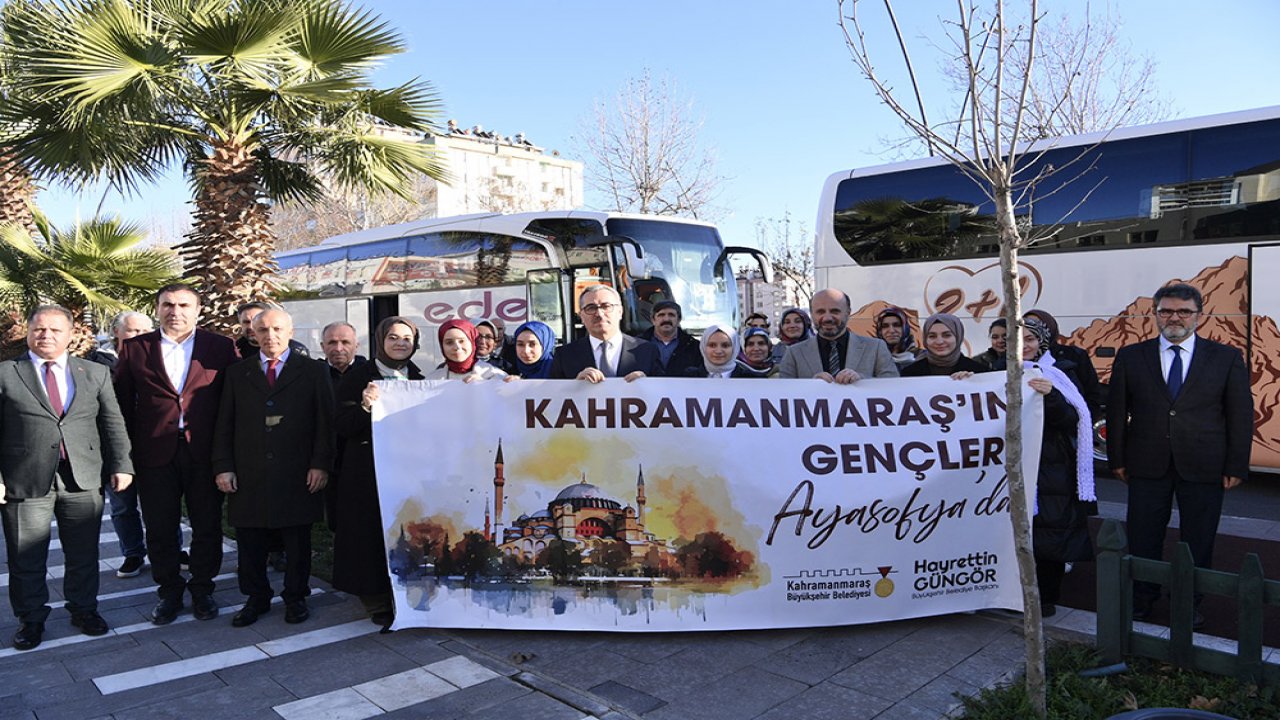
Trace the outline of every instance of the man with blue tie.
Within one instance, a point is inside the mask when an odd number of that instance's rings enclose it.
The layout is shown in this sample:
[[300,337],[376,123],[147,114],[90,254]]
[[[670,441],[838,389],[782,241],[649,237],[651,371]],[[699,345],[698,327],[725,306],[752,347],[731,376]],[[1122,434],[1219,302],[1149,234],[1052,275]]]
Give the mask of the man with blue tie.
[[46,573],[52,521],[56,518],[65,559],[63,590],[72,625],[87,635],[103,635],[109,628],[96,609],[99,584],[98,545],[103,505],[101,490],[104,471],[116,492],[126,490],[132,481],[130,443],[107,368],[96,363],[69,355],[67,350],[73,334],[73,313],[58,305],[39,306],[28,319],[28,355],[0,364],[0,504],[9,568],[9,599],[20,626],[12,641],[16,650],[29,650],[41,644],[46,619],[50,613]]
[[[1108,462],[1117,477],[1128,484],[1127,522],[1130,551],[1135,556],[1160,560],[1174,497],[1178,500],[1181,540],[1189,544],[1196,567],[1210,568],[1225,491],[1239,485],[1248,472],[1253,430],[1253,407],[1249,375],[1239,350],[1198,336],[1195,331],[1204,306],[1200,291],[1188,284],[1173,284],[1160,288],[1152,298],[1159,337],[1122,348],[1113,362],[1107,409]],[[1157,584],[1134,583],[1134,618],[1146,619],[1160,594]],[[1197,626],[1204,622],[1198,610],[1194,616]]]
[[611,286],[594,284],[579,295],[579,313],[588,334],[560,348],[554,355],[549,377],[553,379],[578,379],[597,384],[609,378],[620,377],[629,382],[642,377],[659,374],[661,369],[658,349],[654,344],[622,333],[620,327],[622,308],[620,296]]

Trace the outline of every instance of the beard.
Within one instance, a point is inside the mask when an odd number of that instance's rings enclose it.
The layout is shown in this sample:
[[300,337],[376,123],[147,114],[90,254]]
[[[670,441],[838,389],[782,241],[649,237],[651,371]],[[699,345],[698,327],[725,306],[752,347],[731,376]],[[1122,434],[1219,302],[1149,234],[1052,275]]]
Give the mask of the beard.
[[1179,325],[1167,324],[1160,328],[1161,335],[1171,342],[1179,342],[1190,336],[1195,330],[1196,325],[1192,324],[1183,326]]

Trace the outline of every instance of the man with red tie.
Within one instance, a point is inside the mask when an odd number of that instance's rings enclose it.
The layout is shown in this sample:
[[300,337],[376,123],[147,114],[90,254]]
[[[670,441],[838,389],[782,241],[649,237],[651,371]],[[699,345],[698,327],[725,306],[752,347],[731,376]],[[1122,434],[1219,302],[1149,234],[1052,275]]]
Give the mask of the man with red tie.
[[333,466],[335,451],[332,392],[326,368],[291,350],[292,318],[283,309],[268,309],[256,315],[252,327],[260,351],[228,369],[215,431],[213,465],[218,489],[228,495],[228,522],[236,528],[239,555],[238,579],[247,603],[232,618],[233,627],[249,626],[270,609],[273,592],[266,571],[269,538],[278,531],[285,547],[284,600],[286,623],[300,623],[307,619],[311,552],[311,525],[323,519],[323,490]]
[[[211,460],[213,434],[225,369],[237,360],[232,340],[197,327],[201,309],[201,296],[188,284],[171,284],[157,292],[157,314],[161,329],[131,338],[121,344],[114,378],[116,393],[133,443],[139,496],[154,580],[157,584],[159,600],[150,619],[156,625],[170,624],[183,607],[184,592],[190,591],[194,617],[206,621],[219,613],[211,593],[222,562],[221,512],[222,496],[214,483]],[[191,528],[189,580],[181,574],[179,530],[184,499]]]

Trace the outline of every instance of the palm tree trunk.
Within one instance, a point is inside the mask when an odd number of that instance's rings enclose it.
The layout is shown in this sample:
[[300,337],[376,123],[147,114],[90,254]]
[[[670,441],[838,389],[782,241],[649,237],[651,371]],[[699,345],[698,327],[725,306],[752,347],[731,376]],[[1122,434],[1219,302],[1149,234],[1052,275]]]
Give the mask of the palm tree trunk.
[[34,236],[37,231],[32,210],[35,188],[32,176],[25,166],[16,160],[11,152],[0,152],[0,225],[18,222]]
[[228,335],[236,324],[235,309],[242,303],[270,298],[277,290],[273,278],[278,268],[274,260],[275,238],[270,226],[270,206],[264,200],[264,191],[259,181],[259,166],[250,146],[236,140],[214,143],[210,155],[202,160],[203,166],[197,172],[196,209],[187,241],[177,246],[184,263],[184,272],[196,282],[205,296],[203,315],[205,326]]

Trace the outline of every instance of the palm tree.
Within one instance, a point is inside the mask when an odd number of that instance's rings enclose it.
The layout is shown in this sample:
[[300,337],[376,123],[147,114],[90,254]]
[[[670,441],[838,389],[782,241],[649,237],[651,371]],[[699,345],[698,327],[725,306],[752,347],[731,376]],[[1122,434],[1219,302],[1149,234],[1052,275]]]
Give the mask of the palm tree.
[[62,230],[55,228],[37,210],[32,219],[38,233],[32,235],[16,222],[0,228],[0,304],[6,308],[7,317],[0,319],[1,357],[13,357],[23,351],[23,324],[28,313],[40,304],[57,303],[69,309],[79,318],[71,351],[79,354],[93,348],[93,333],[87,320],[92,318],[102,326],[110,315],[121,310],[146,306],[156,290],[177,277],[177,259],[171,251],[139,246],[147,237],[138,226],[124,223],[117,219],[97,219]]
[[[229,330],[235,305],[274,294],[274,236],[269,220],[273,201],[320,201],[327,184],[401,193],[419,173],[444,181],[446,173],[420,135],[434,132],[440,105],[430,85],[416,80],[390,89],[373,89],[368,77],[372,65],[405,48],[401,38],[375,15],[334,0],[28,0],[23,21],[6,25],[6,43],[21,59],[22,74],[15,83],[31,96],[53,99],[65,109],[60,119],[75,129],[113,123],[137,133],[129,143],[100,149],[113,157],[98,163],[131,180],[180,160],[195,195],[193,226],[180,246],[187,274],[203,286],[210,323]],[[45,157],[53,154],[56,142],[50,138],[42,147]]]

